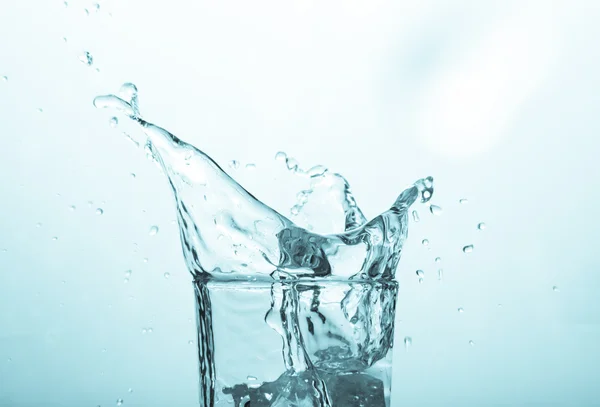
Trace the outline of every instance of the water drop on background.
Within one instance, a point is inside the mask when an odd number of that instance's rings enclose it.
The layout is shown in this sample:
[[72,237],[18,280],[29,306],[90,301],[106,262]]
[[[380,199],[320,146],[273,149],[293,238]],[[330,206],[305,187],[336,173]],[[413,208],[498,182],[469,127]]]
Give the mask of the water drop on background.
[[438,272],[438,280],[440,280],[440,282],[443,278],[443,269],[438,269],[437,274]]
[[474,247],[473,245],[467,245],[463,247],[462,251],[467,254],[471,253],[473,251]]
[[148,259],[146,256],[143,260],[144,263],[148,263]]
[[464,198],[462,199],[460,199],[459,202],[460,204],[464,204],[468,203],[468,199]]
[[167,279],[169,279],[171,275],[170,274],[169,272],[165,272],[164,274],[164,278]]
[[3,82],[7,82],[8,81],[8,77],[6,76],[2,76],[1,78]]
[[442,214],[443,210],[440,206],[434,205],[430,205],[429,209],[431,213],[438,216]]
[[53,238],[52,236],[52,241],[57,241],[58,239],[57,235],[56,237],[55,235]]
[[43,108],[39,107],[41,108],[37,108],[37,110],[39,113],[43,113],[44,112]]
[[86,7],[84,10],[84,14],[87,16],[89,16],[89,14],[90,14],[88,9]]
[[419,222],[420,220],[420,218],[418,212],[415,210],[413,210],[412,213],[412,217],[414,222]]
[[132,393],[133,391],[132,387],[131,389],[130,387],[128,390],[128,393]]
[[69,2],[65,1],[64,0],[63,5],[66,9],[68,7],[68,3]]
[[155,225],[150,228],[149,233],[150,236],[154,236],[158,233],[159,229],[159,227]]
[[102,208],[97,208],[95,212],[96,215],[103,215],[104,211]]
[[464,311],[465,310],[461,307],[459,307],[458,310],[459,313],[463,313]]
[[256,169],[256,165],[252,163],[249,163],[245,165],[245,168],[249,170],[253,170]]
[[148,328],[148,333],[152,333],[153,332],[153,328],[151,327]]
[[75,205],[71,205],[69,208],[70,212],[71,210],[72,212],[76,210],[76,206]]
[[477,227],[479,230],[483,230],[486,229],[486,224],[483,222],[482,222],[478,224]]
[[441,261],[441,257],[436,257],[435,260],[436,263],[440,263]]
[[40,228],[42,225],[43,224],[39,222],[35,224],[36,228]]
[[193,345],[194,341],[193,343],[193,340],[189,340],[188,343],[189,345]]
[[557,286],[553,286],[552,289],[554,292],[558,292],[559,291],[559,287]]
[[281,161],[286,160],[287,156],[285,152],[280,151],[276,153],[275,158],[277,160]]
[[85,51],[82,55],[79,56],[79,60],[84,64],[88,66],[92,66],[93,64],[93,57],[90,52]]
[[469,345],[471,346],[475,346],[475,344],[473,340],[469,340]]
[[119,406],[123,405],[123,401],[124,403],[123,399],[118,399],[116,403],[117,406]]
[[408,336],[407,335],[404,339],[404,345],[407,350],[412,344],[412,338]]
[[93,6],[94,11],[97,12],[98,12],[100,8],[100,4],[98,3],[94,3]]
[[421,243],[422,243],[423,246],[428,246],[430,242],[429,241],[428,239],[423,239]]
[[114,128],[117,127],[118,123],[118,118],[116,117],[112,117],[109,121],[109,123],[110,127]]
[[416,271],[416,274],[417,276],[422,278],[423,276],[424,278],[425,273],[424,275],[424,271],[419,269],[419,270]]
[[239,161],[235,160],[231,160],[229,163],[229,167],[233,169],[238,169],[240,165]]

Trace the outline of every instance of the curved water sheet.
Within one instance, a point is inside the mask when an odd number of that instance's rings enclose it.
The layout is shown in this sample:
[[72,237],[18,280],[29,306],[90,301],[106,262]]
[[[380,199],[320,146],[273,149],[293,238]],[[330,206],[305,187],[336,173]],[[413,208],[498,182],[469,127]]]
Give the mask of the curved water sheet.
[[[309,180],[310,188],[300,192],[292,213],[299,213],[310,197],[324,190],[344,212],[343,229],[330,234],[318,234],[301,227],[257,199],[240,185],[206,154],[166,130],[143,119],[138,108],[137,88],[128,82],[122,86],[118,95],[99,96],[93,100],[96,107],[117,109],[140,125],[147,138],[146,147],[152,158],[160,164],[170,183],[176,203],[182,247],[187,266],[194,277],[198,305],[199,351],[201,375],[201,401],[207,406],[214,406],[225,395],[237,406],[329,406],[348,405],[349,388],[361,392],[360,398],[372,407],[389,405],[389,394],[383,394],[387,384],[370,374],[379,362],[385,360],[392,346],[397,284],[393,279],[408,231],[408,209],[415,201],[428,202],[434,192],[432,177],[420,179],[402,192],[388,210],[368,221],[360,210],[345,178],[320,166],[301,171],[297,163],[286,163]],[[243,384],[215,389],[216,377],[210,283],[240,280],[254,281],[271,280],[271,305],[263,320],[282,336],[282,355],[284,371],[279,378],[254,388]]]

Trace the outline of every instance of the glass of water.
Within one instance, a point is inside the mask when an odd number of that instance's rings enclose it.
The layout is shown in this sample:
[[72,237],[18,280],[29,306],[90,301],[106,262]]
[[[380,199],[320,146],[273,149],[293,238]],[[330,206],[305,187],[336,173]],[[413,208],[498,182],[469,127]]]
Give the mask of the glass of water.
[[285,281],[250,279],[220,280],[208,279],[195,281],[197,308],[199,365],[200,375],[200,407],[230,406],[239,407],[350,407],[354,406],[375,407],[390,407],[390,401],[395,308],[398,285],[395,281],[304,279]]

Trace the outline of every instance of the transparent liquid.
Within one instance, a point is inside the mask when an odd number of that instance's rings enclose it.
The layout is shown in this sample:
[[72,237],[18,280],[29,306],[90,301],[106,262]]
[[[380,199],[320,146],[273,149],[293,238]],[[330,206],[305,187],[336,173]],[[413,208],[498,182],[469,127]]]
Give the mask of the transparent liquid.
[[[428,202],[433,195],[433,179],[429,177],[417,181],[402,192],[388,210],[368,221],[359,207],[346,179],[320,165],[304,171],[297,162],[280,152],[276,158],[285,162],[289,170],[306,178],[307,188],[297,194],[298,203],[290,210],[293,216],[299,215],[314,196],[323,196],[317,211],[307,215],[312,228],[303,228],[254,197],[207,155],[164,129],[143,119],[139,110],[137,87],[127,82],[121,87],[119,95],[98,96],[94,106],[117,109],[139,124],[147,138],[145,146],[149,158],[158,163],[167,177],[175,199],[183,252],[187,267],[196,282],[201,393],[201,407],[211,407],[228,400],[245,407],[268,406],[380,406],[389,405],[394,313],[397,285],[393,280],[408,231],[409,208],[415,201]],[[320,230],[333,208],[344,215],[339,230]],[[275,350],[279,356],[257,363]],[[441,208],[430,207],[431,213],[441,213]],[[259,369],[274,369],[265,375]],[[233,161],[229,167],[236,168],[240,165]],[[245,382],[252,377],[252,386]]]
[[[198,311],[198,347],[201,370],[201,406],[269,407],[274,406],[345,406],[390,407],[392,351],[397,282],[324,281],[320,280],[287,282],[210,280],[195,282]],[[285,308],[289,315],[284,316],[282,326],[298,331],[295,336],[303,339],[301,343],[292,343],[282,346],[280,333],[268,321]],[[341,303],[347,297],[357,298],[357,313],[348,318]],[[289,357],[305,358],[311,366],[295,371],[289,369]],[[280,303],[292,298],[294,306],[281,307]],[[374,346],[380,353],[374,363],[371,350]],[[298,354],[288,355],[289,347],[296,349]]]

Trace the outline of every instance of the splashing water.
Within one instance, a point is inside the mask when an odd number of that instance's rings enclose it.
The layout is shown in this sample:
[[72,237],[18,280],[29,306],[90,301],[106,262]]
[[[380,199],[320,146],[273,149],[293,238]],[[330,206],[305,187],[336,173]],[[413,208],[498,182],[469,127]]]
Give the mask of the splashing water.
[[[95,107],[116,109],[138,123],[146,136],[145,149],[152,160],[158,163],[167,177],[175,199],[182,246],[187,267],[196,280],[196,293],[200,309],[199,330],[208,332],[212,321],[203,306],[210,303],[209,295],[201,282],[222,282],[249,279],[271,281],[271,306],[264,321],[282,336],[285,372],[277,381],[252,388],[235,386],[227,390],[240,406],[243,400],[252,400],[252,406],[277,406],[301,394],[310,406],[331,406],[336,397],[330,388],[336,386],[335,372],[362,372],[384,357],[391,348],[397,285],[393,280],[408,231],[409,208],[415,201],[428,202],[434,192],[432,177],[420,179],[401,193],[389,209],[368,221],[358,206],[346,179],[322,166],[302,169],[297,161],[280,151],[276,156],[292,172],[308,178],[310,187],[298,193],[296,203],[291,210],[292,215],[300,213],[308,202],[323,192],[335,196],[335,206],[343,211],[343,225],[332,233],[318,233],[299,226],[283,215],[258,200],[231,177],[208,155],[162,128],[143,119],[139,111],[137,87],[126,82],[117,95],[98,96],[94,100]],[[339,318],[329,318],[318,312],[323,281],[363,281],[339,290],[335,301],[342,313]],[[204,396],[208,406],[214,399],[214,368],[210,369],[213,342],[198,343],[201,356],[201,380],[213,390]],[[263,402],[249,394],[260,390]],[[310,382],[311,391],[307,393],[300,388]],[[240,165],[235,160],[230,167],[236,170]],[[286,389],[278,393],[279,384]],[[386,284],[385,291],[377,284]]]

